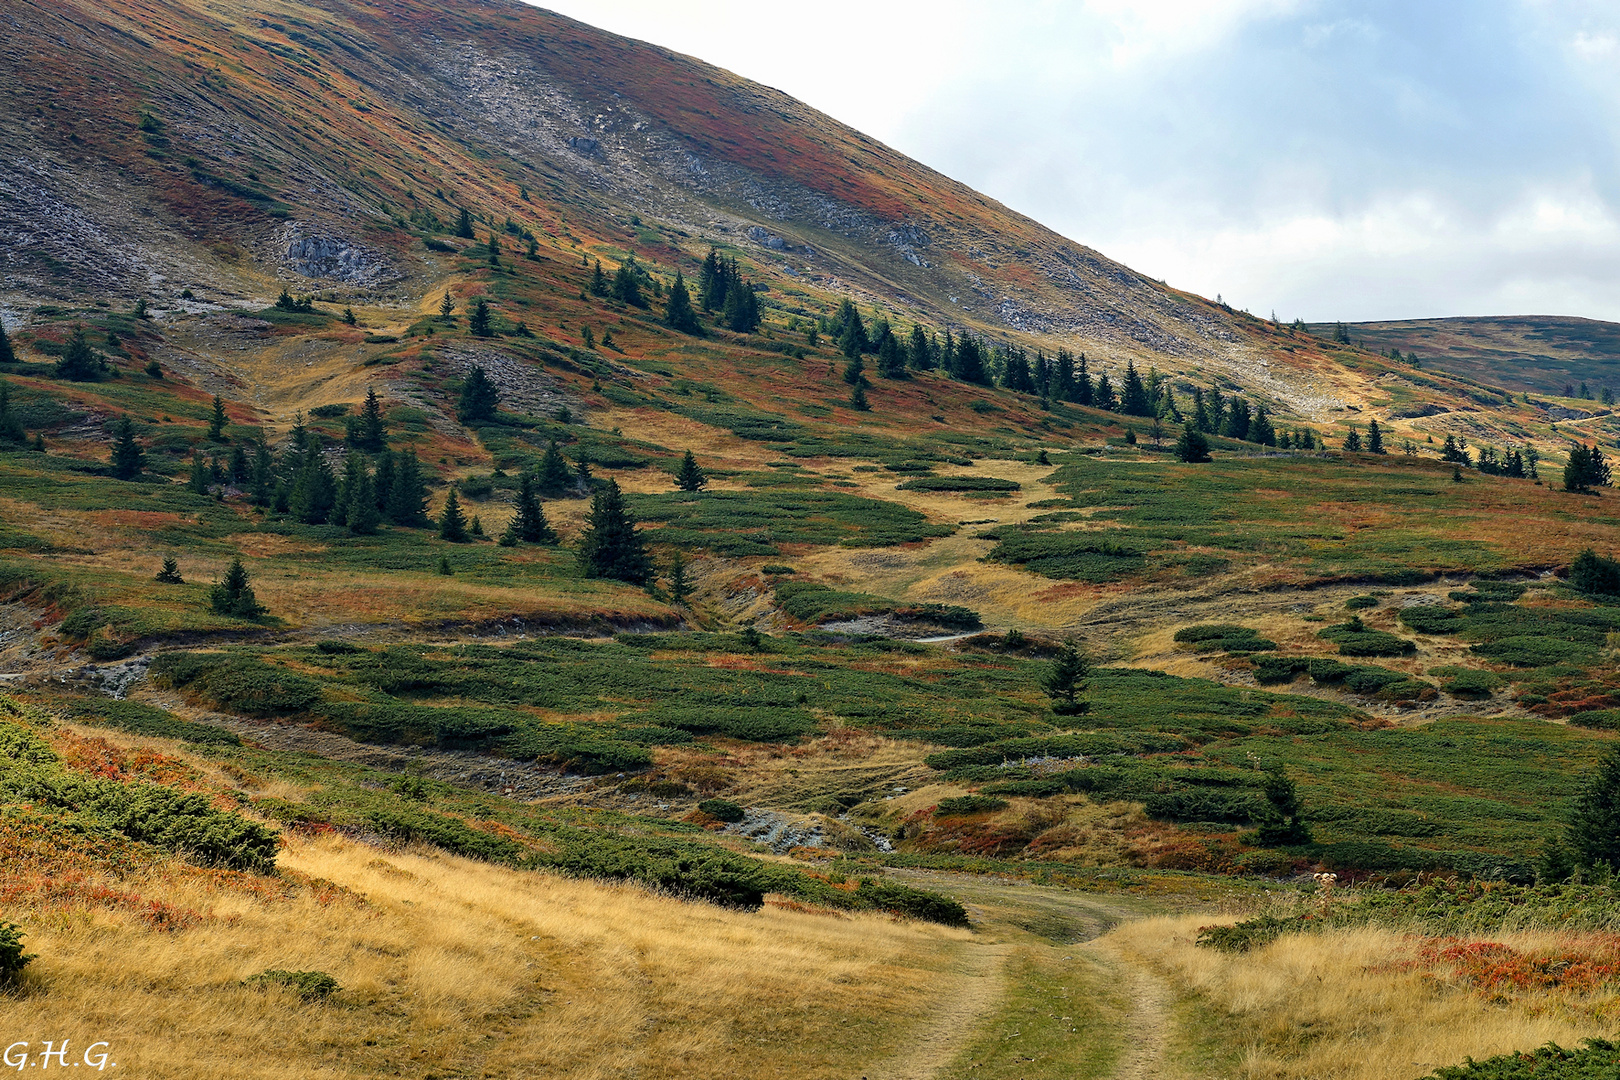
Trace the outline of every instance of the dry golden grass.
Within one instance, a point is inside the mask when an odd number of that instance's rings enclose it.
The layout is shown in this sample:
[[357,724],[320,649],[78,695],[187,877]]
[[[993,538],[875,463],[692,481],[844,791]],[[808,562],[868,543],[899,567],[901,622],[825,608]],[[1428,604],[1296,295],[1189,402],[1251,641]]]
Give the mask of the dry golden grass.
[[[1149,965],[1170,979],[1178,992],[1193,996],[1204,1041],[1224,1044],[1231,1051],[1234,1075],[1250,1080],[1405,1080],[1441,1066],[1539,1046],[1551,1040],[1570,1047],[1584,1038],[1612,1034],[1613,993],[1599,1000],[1545,994],[1497,1002],[1424,968],[1406,966],[1416,955],[1418,939],[1388,930],[1367,928],[1287,937],[1246,954],[1228,954],[1192,945],[1204,917],[1157,917],[1123,925],[1104,940],[1130,962]],[[1553,945],[1552,934],[1491,935],[1515,947],[1528,949]]]
[[[863,916],[833,919],[773,908],[747,914],[657,896],[638,890],[522,873],[429,852],[379,853],[353,841],[331,838],[291,841],[281,865],[353,889],[364,899],[317,887],[268,898],[156,874],[138,883],[141,893],[209,914],[202,924],[165,934],[129,915],[97,909],[63,909],[29,918],[28,946],[38,954],[24,994],[0,998],[0,1026],[15,1039],[108,1040],[121,1069],[151,1077],[335,1077],[398,1073],[411,1076],[726,1077],[840,1077],[894,1051],[925,1015],[966,932]],[[303,1004],[287,991],[249,989],[241,980],[270,968],[327,971],[344,989],[325,1004]]]

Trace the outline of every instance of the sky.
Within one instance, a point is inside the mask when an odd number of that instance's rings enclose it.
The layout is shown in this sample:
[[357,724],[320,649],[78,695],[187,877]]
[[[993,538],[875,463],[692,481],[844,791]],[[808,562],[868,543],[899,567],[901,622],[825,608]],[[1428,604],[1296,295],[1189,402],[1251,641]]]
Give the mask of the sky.
[[1260,315],[1346,321],[1494,314],[1573,315],[1620,321],[1620,5],[1610,0],[961,0],[703,0],[549,0],[541,5],[609,30],[661,44],[777,88],[1140,272]]

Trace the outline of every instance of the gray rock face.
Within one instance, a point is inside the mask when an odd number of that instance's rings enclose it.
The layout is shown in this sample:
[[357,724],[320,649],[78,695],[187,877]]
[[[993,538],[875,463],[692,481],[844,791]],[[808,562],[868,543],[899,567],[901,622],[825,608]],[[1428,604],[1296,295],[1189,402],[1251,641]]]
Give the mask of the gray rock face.
[[285,246],[284,260],[290,268],[304,277],[337,280],[352,284],[370,285],[403,276],[380,254],[364,248],[345,239],[319,231],[313,226],[301,222],[288,225],[284,233]]

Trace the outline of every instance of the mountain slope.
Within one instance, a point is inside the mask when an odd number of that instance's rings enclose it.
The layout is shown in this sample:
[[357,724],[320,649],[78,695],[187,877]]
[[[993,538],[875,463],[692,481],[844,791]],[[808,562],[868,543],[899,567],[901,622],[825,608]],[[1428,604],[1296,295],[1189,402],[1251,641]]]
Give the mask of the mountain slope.
[[[1620,324],[1580,318],[1552,316],[1500,316],[1353,323],[1346,326],[1351,339],[1383,354],[1398,348],[1403,354],[1416,353],[1425,365],[1520,392],[1572,397],[1584,381],[1595,398],[1603,386],[1620,393]],[[1313,324],[1310,331],[1328,338],[1334,331],[1334,324]]]

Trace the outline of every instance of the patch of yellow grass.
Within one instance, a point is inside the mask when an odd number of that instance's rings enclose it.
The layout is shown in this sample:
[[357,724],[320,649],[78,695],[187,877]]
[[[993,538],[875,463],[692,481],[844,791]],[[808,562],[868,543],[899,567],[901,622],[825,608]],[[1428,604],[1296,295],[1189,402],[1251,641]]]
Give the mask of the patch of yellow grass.
[[[968,933],[872,916],[828,919],[772,908],[748,914],[652,895],[645,891],[520,872],[429,852],[379,853],[352,840],[293,840],[280,858],[283,866],[357,890],[363,901],[316,888],[269,900],[186,881],[142,881],[141,892],[212,916],[200,926],[165,934],[130,916],[87,909],[29,918],[27,946],[37,954],[26,994],[0,998],[0,1023],[11,1040],[107,1040],[121,1071],[145,1077],[477,1076],[658,1077],[844,1077],[861,1062],[893,1052],[936,1000],[937,981]],[[344,988],[326,1003],[301,1003],[287,990],[246,988],[242,980],[270,968],[328,971]]]
[[[1612,1034],[1612,1027],[1575,1002],[1548,994],[1503,1004],[1403,964],[1415,955],[1415,938],[1392,931],[1368,928],[1289,936],[1246,954],[1229,954],[1193,946],[1198,927],[1208,919],[1187,916],[1154,918],[1123,925],[1104,939],[1127,957],[1168,975],[1181,991],[1193,995],[1214,1039],[1233,1047],[1237,1076],[1256,1080],[1409,1080],[1440,1066],[1538,1047],[1550,1040],[1572,1047],[1584,1038]],[[1545,941],[1548,935],[1503,935],[1498,939],[1519,947]]]

